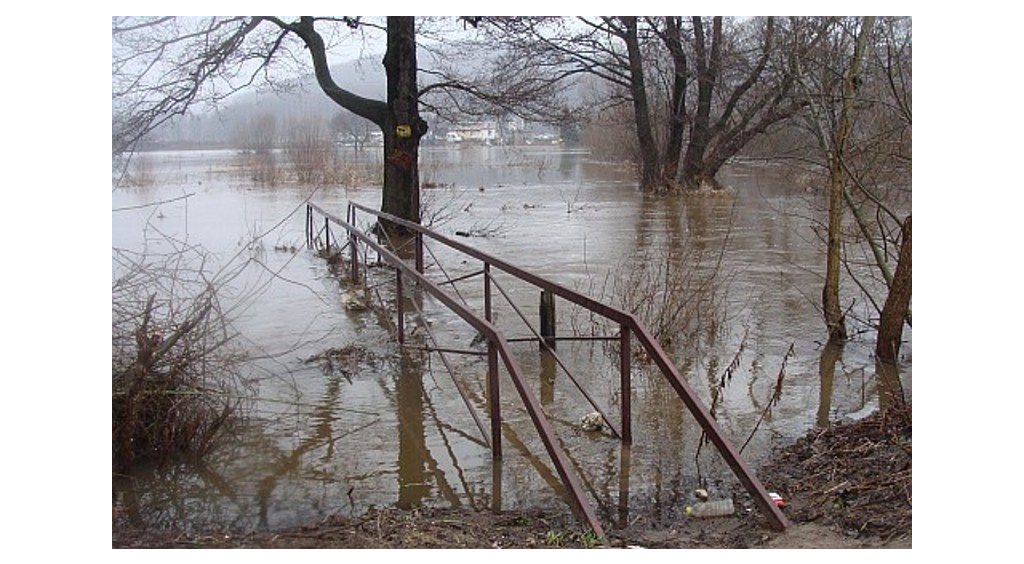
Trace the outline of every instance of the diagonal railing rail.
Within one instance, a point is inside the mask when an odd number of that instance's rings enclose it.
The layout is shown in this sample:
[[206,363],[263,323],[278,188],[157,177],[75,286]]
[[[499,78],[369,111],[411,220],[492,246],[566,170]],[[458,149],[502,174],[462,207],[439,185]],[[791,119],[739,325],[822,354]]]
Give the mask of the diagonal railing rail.
[[[330,241],[329,223],[333,222],[346,229],[352,250],[352,276],[356,277],[358,255],[354,246],[357,240],[367,245],[399,272],[399,281],[404,273],[483,335],[488,341],[488,389],[492,436],[492,457],[501,458],[500,412],[497,400],[497,360],[501,358],[567,490],[576,506],[596,534],[603,538],[602,529],[575,476],[568,471],[568,461],[535,397],[526,385],[518,365],[510,354],[507,341],[491,323],[491,269],[497,269],[545,291],[560,297],[619,325],[619,353],[621,429],[618,434],[624,442],[631,443],[631,345],[634,338],[655,364],[743,486],[774,530],[785,530],[790,524],[764,487],[721,431],[713,417],[645,326],[633,315],[603,303],[452,238],[447,237],[421,225],[351,202],[347,205],[349,221],[342,220],[315,204],[309,202],[307,213],[307,238],[312,240],[316,231],[314,216],[318,212],[324,219],[325,238]],[[423,237],[428,238],[481,261],[484,275],[484,315],[482,319],[463,303],[456,301],[437,284],[423,276]],[[415,269],[354,226],[357,210],[369,214],[384,222],[403,227],[413,234],[415,245]]]
[[500,459],[500,414],[498,407],[497,363],[500,358],[511,378],[517,391],[538,431],[548,453],[551,457],[561,480],[574,502],[575,508],[589,524],[594,534],[601,538],[605,537],[600,521],[587,499],[577,477],[569,471],[569,459],[560,444],[538,401],[528,386],[505,338],[489,321],[481,318],[399,257],[388,250],[350,223],[310,203],[310,209],[320,213],[327,219],[348,231],[348,235],[378,253],[382,260],[392,267],[403,276],[409,277],[485,337],[488,344],[488,392],[492,421],[492,454]]

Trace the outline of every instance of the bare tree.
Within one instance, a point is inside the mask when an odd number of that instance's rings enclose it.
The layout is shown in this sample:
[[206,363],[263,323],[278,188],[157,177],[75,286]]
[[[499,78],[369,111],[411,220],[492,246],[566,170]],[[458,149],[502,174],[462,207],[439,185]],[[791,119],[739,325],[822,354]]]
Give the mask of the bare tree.
[[330,119],[330,129],[335,142],[341,142],[344,144],[350,144],[358,151],[362,151],[371,140],[371,130],[376,128],[373,124],[350,113],[345,111],[339,111]]
[[904,324],[910,324],[911,264],[910,174],[911,170],[911,31],[909,18],[824,18],[829,30],[828,40],[799,63],[809,70],[801,75],[801,90],[809,103],[804,123],[817,145],[810,158],[822,171],[827,186],[826,275],[822,298],[823,313],[830,340],[841,341],[847,339],[847,310],[843,303],[839,284],[843,273],[861,290],[860,294],[878,316],[878,357],[895,360]]
[[259,155],[269,154],[276,146],[278,142],[277,119],[273,113],[262,113],[257,115],[249,116],[248,120],[234,133],[237,145],[248,152]]
[[884,307],[881,312],[876,347],[876,355],[879,361],[895,365],[900,350],[904,323],[910,324],[910,315],[909,317],[912,283],[911,216],[907,216],[903,224],[901,234],[900,254],[894,276],[890,284]]
[[805,102],[795,95],[795,54],[817,40],[771,18],[757,18],[746,22],[724,18],[636,17],[562,18],[488,18],[486,23],[499,30],[494,39],[516,54],[516,60],[543,70],[544,80],[564,82],[583,75],[603,81],[607,88],[602,108],[625,102],[633,108],[634,130],[639,148],[640,188],[653,192],[676,187],[695,189],[704,186],[720,187],[715,180],[718,171],[750,141],[799,111]]
[[[146,17],[113,19],[113,146],[115,154],[131,150],[144,136],[169,119],[203,103],[218,103],[229,95],[270,75],[272,63],[295,63],[304,59],[312,65],[319,87],[333,102],[380,127],[384,137],[385,160],[381,210],[412,221],[419,221],[418,148],[428,124],[419,115],[417,79],[415,20],[408,16],[388,16],[384,26],[373,25],[356,17],[324,17],[302,16],[290,21],[274,16],[237,16],[204,18]],[[333,40],[344,32],[368,26],[384,30],[388,42],[382,63],[387,77],[387,99],[375,100],[356,95],[337,84],[332,77],[327,57]],[[328,30],[327,39],[319,30],[320,25]]]
[[857,89],[862,80],[861,71],[864,54],[874,21],[872,17],[864,17],[856,37],[848,68],[842,79],[837,107],[829,108],[838,111],[837,118],[830,124],[830,130],[821,137],[824,142],[829,174],[829,199],[826,278],[823,290],[823,308],[830,341],[842,341],[848,337],[839,296],[839,286],[842,220],[844,207],[845,177],[842,166],[852,129],[854,106],[854,97]]

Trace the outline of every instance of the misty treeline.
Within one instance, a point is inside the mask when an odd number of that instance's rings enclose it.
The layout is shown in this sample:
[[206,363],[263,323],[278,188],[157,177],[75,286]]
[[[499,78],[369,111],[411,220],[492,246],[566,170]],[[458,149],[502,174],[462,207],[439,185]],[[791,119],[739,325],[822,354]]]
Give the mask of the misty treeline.
[[[338,118],[333,128],[348,127],[366,138],[368,127],[381,134],[384,159],[380,210],[418,223],[420,216],[419,148],[432,123],[484,117],[501,120],[509,117],[577,128],[594,155],[634,163],[639,189],[650,193],[720,191],[719,171],[738,157],[792,167],[823,210],[815,219],[826,252],[820,308],[831,342],[848,339],[847,323],[855,305],[870,304],[868,318],[857,320],[879,332],[876,352],[882,360],[897,360],[904,325],[910,325],[911,252],[912,32],[910,17],[734,17],[710,16],[532,17],[316,17],[312,16],[112,17],[112,151],[115,156],[131,155],[148,136],[176,118],[224,106],[232,95],[245,90],[291,91],[312,74],[318,89],[351,119]],[[385,47],[380,63],[387,87],[382,99],[361,96],[338,82],[332,72],[332,53],[342,48],[373,43]],[[253,148],[269,144],[272,122],[253,116]]]

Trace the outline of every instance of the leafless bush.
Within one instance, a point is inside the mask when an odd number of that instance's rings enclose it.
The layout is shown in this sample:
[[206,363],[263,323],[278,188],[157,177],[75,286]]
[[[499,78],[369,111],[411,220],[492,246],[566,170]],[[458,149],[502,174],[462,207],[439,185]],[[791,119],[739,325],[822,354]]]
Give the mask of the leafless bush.
[[283,181],[283,176],[280,168],[277,164],[277,155],[269,151],[264,152],[246,152],[241,155],[239,161],[239,166],[244,174],[248,175],[249,179],[259,185],[264,186],[276,186]]
[[290,129],[288,141],[285,152],[298,182],[303,183],[325,182],[334,168],[335,152],[326,129],[316,120],[309,118],[292,125]]
[[[730,224],[715,246],[686,234],[671,235],[672,241],[645,244],[624,257],[607,272],[601,282],[581,291],[634,315],[667,350],[702,344],[702,338],[713,342],[725,328],[727,291],[732,274],[723,270],[722,258],[729,244]],[[574,331],[579,334],[604,335],[612,333],[616,328],[606,326],[606,320],[576,309],[571,320]],[[636,350],[638,355],[646,354],[641,350]]]
[[455,235],[463,237],[474,237],[483,238],[504,236],[508,231],[508,227],[505,222],[498,219],[492,219],[485,222],[476,222],[466,229],[456,230]]
[[638,317],[662,345],[669,348],[698,338],[701,331],[716,332],[724,324],[724,289],[718,265],[707,268],[699,268],[707,251],[687,247],[684,258],[672,258],[657,250],[646,250],[631,258],[629,267],[617,270],[612,292],[618,297],[620,307]]
[[192,246],[178,246],[163,254],[144,254],[115,249],[113,259],[115,274],[112,286],[112,403],[113,465],[116,471],[125,471],[138,459],[166,460],[175,455],[201,456],[211,448],[215,439],[251,391],[241,369],[244,356],[236,346],[228,313],[221,307],[221,289],[228,280],[239,274],[239,270],[208,273],[207,255],[200,249]]

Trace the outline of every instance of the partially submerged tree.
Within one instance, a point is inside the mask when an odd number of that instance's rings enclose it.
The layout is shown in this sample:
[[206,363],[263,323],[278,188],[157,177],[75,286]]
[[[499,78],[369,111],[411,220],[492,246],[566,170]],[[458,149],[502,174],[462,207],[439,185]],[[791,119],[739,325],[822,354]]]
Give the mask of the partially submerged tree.
[[333,81],[327,55],[331,45],[318,27],[326,27],[332,40],[344,31],[370,25],[355,17],[300,17],[290,22],[275,16],[236,16],[232,17],[190,18],[160,17],[113,17],[113,153],[129,152],[146,135],[176,115],[183,115],[199,103],[219,103],[227,96],[270,76],[273,64],[305,60],[312,64],[319,87],[333,102],[380,127],[384,137],[385,159],[381,211],[419,222],[418,152],[420,140],[427,131],[427,123],[420,117],[418,101],[415,22],[412,16],[388,16],[386,23],[387,48],[382,62],[387,78],[386,100],[373,100],[352,93]]
[[495,41],[517,54],[516,59],[544,71],[546,80],[562,81],[586,75],[606,84],[604,107],[625,102],[631,105],[638,148],[640,188],[651,192],[679,186],[692,190],[704,186],[720,187],[714,176],[753,139],[773,125],[794,115],[804,104],[795,94],[794,56],[817,38],[798,34],[776,18],[756,18],[746,22],[719,17],[624,17],[588,18],[487,18],[485,22],[496,30]]
[[910,324],[911,272],[911,225],[910,202],[911,147],[911,34],[909,18],[861,18],[823,18],[829,29],[828,40],[799,63],[809,70],[801,74],[801,89],[808,102],[808,111],[804,116],[804,128],[816,142],[814,163],[824,174],[827,198],[827,220],[825,228],[826,276],[822,291],[822,310],[830,341],[840,342],[848,338],[847,315],[849,308],[843,305],[840,283],[843,274],[861,290],[860,294],[878,318],[876,351],[880,359],[895,362],[904,324]]

